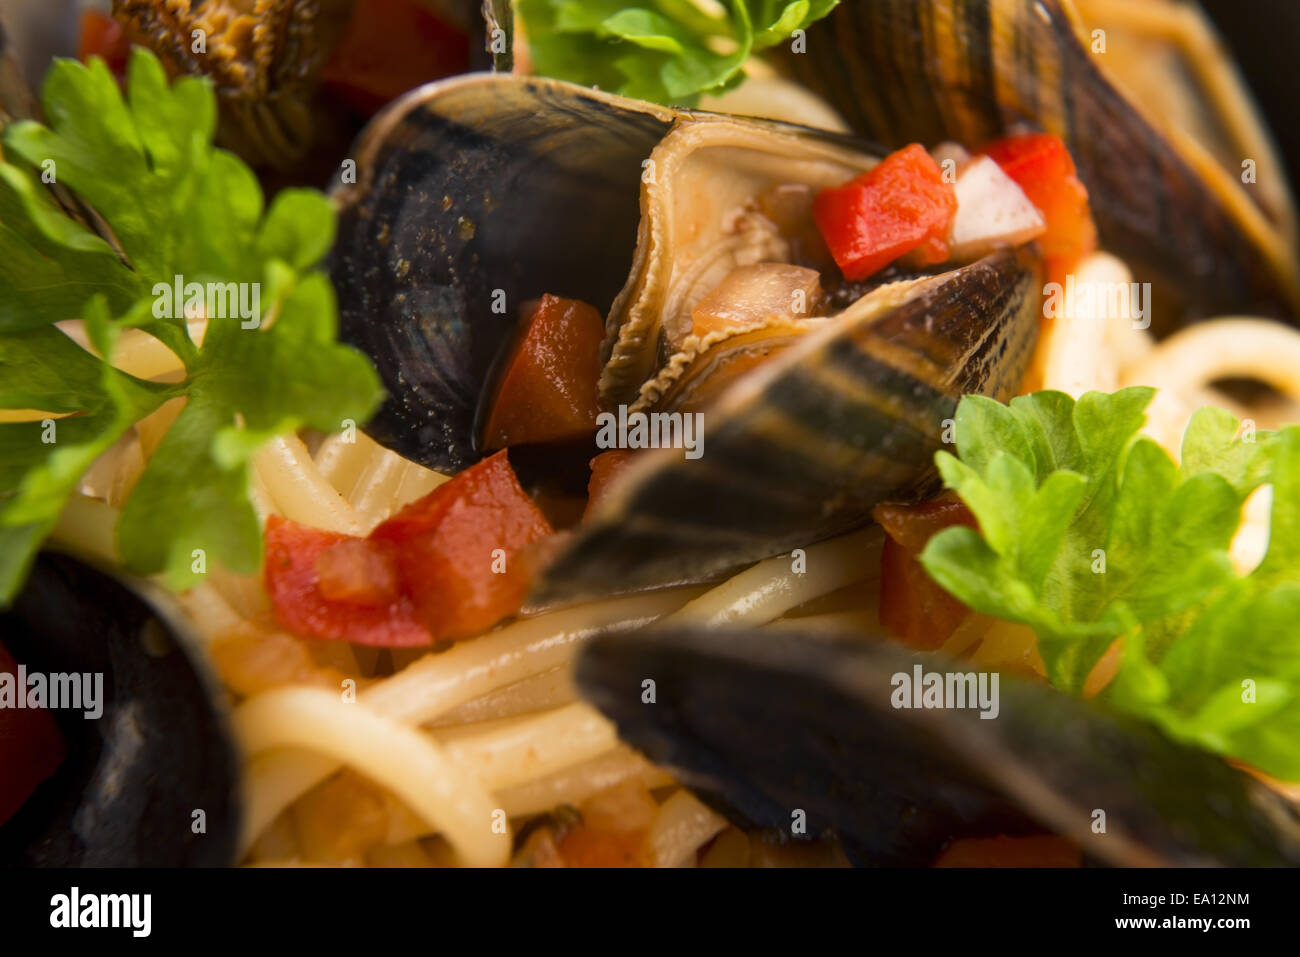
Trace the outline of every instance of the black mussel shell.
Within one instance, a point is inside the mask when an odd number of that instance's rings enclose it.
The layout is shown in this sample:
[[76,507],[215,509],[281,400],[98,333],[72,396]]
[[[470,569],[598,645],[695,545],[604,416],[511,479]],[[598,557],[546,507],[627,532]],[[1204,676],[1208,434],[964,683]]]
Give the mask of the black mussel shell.
[[493,83],[481,74],[432,84],[405,96],[374,119],[353,148],[358,181],[335,190],[340,209],[338,237],[330,257],[330,273],[338,294],[341,337],[374,359],[390,396],[366,429],[380,444],[434,469],[460,470],[481,457],[474,443],[475,412],[489,387],[491,368],[512,337],[522,304],[547,292],[588,302],[605,312],[623,284],[635,249],[642,163],[669,128],[664,111],[628,109],[588,91],[540,79]]
[[[1089,860],[1126,865],[1300,865],[1300,816],[1286,799],[1210,754],[1176,744],[1151,728],[1036,684],[1000,675],[997,718],[984,720],[977,709],[896,708],[894,676],[915,671],[969,673],[970,665],[855,636],[830,637],[780,630],[658,629],[594,639],[580,654],[576,671],[582,693],[616,722],[623,739],[669,769],[735,820],[790,833],[796,810],[806,814],[806,837],[834,833],[856,864],[927,866],[954,837],[1024,832],[1027,825],[1045,828],[1077,842]],[[646,680],[654,681],[655,702],[646,704]]]
[[214,680],[206,674],[197,645],[179,614],[166,608],[166,595],[143,582],[127,584],[70,556],[48,553],[39,555],[21,595],[0,616],[0,641],[30,674],[102,674],[103,716],[88,720],[82,710],[53,710],[69,752],[54,776],[40,785],[19,811],[0,828],[0,863],[10,866],[219,866],[233,863],[240,816],[238,789],[240,764]]

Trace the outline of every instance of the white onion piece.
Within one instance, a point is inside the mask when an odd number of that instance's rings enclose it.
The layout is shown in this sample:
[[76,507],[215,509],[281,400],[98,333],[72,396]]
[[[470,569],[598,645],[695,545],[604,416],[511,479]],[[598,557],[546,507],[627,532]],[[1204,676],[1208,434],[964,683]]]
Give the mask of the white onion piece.
[[1044,218],[1015,182],[1003,172],[996,162],[987,156],[981,156],[971,161],[959,174],[954,187],[958,205],[949,239],[951,258],[958,261],[973,261],[1000,247],[1019,245],[1041,235],[1045,228]]

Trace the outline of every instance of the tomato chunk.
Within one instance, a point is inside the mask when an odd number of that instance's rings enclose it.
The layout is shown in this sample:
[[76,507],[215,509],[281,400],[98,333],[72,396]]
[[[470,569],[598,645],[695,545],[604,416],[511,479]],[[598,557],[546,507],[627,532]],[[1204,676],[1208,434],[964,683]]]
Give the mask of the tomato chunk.
[[910,505],[880,505],[872,512],[887,534],[882,554],[880,605],[880,623],[893,635],[915,649],[932,650],[941,647],[969,614],[969,609],[930,578],[917,558],[934,533],[953,525],[977,527],[974,517],[962,502],[945,501]]
[[[44,708],[0,706],[0,825],[9,819],[27,800],[40,783],[54,775],[66,755],[65,743],[61,732],[50,711]],[[4,646],[0,644],[0,673],[12,676],[15,705],[19,694],[25,698],[28,689],[17,684],[18,663]]]
[[631,463],[636,450],[612,449],[595,456],[590,462],[591,474],[588,485],[588,499],[586,509],[583,514],[584,519],[593,511],[612,483]]
[[439,640],[471,637],[517,611],[530,584],[532,568],[523,549],[553,534],[548,522],[520,485],[503,451],[469,468],[381,524],[365,539],[309,528],[275,516],[267,521],[265,580],[278,622],[299,634],[391,647],[421,646]]
[[312,528],[272,515],[266,526],[266,553],[264,577],[277,622],[300,635],[346,640],[360,644],[393,647],[407,647],[431,644],[434,636],[415,618],[414,604],[408,596],[398,594],[385,604],[366,604],[339,598],[339,590],[328,584],[322,589],[320,565],[328,567],[330,559],[321,560],[323,555],[340,546],[368,544],[365,540]]
[[473,636],[519,609],[530,583],[532,567],[523,549],[552,535],[552,529],[538,507],[521,488],[504,451],[487,458],[397,513],[372,531],[371,540],[391,545],[402,587],[414,602],[417,619],[438,639]]
[[912,253],[918,264],[942,262],[948,258],[947,237],[958,206],[953,186],[944,181],[939,166],[923,147],[914,143],[890,155],[871,170],[838,187],[823,190],[814,201],[813,214],[821,234],[846,279],[863,280],[905,254]]
[[523,443],[546,442],[580,438],[595,432],[598,412],[597,383],[600,372],[600,348],[604,335],[603,319],[593,307],[581,301],[546,295],[530,306],[520,334],[509,356],[492,403],[484,434],[485,447],[495,449]]
[[1050,278],[1060,281],[1083,256],[1097,247],[1097,232],[1089,209],[1087,189],[1077,176],[1074,162],[1061,138],[1050,134],[1028,134],[1006,138],[984,146],[982,152],[994,159],[1006,174],[1018,184],[1032,203],[1043,213],[1047,230],[1040,239]]
[[368,115],[402,93],[435,79],[463,72],[468,68],[470,41],[465,33],[441,20],[417,0],[367,0],[356,5],[351,18],[322,73],[322,84],[332,93]]

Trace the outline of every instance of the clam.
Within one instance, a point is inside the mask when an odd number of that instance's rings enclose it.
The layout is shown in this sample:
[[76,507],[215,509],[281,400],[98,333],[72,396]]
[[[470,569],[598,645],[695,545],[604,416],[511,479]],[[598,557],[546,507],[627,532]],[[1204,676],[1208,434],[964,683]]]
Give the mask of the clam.
[[[580,652],[576,672],[581,692],[617,723],[620,736],[738,822],[779,831],[794,840],[834,834],[857,864],[925,866],[954,838],[1051,830],[1078,845],[1088,859],[1119,866],[1300,865],[1300,814],[1290,801],[1212,755],[1176,744],[1151,728],[1042,686],[1003,673],[989,708],[897,707],[903,677],[927,672],[966,674],[971,665],[860,636],[778,630],[660,629],[597,638]],[[646,680],[654,681],[654,702],[645,703]]]
[[544,292],[588,301],[609,313],[602,393],[607,409],[702,415],[707,435],[701,458],[686,458],[680,448],[646,452],[597,514],[582,526],[537,587],[535,602],[550,603],[704,577],[865,523],[878,501],[922,496],[934,488],[931,461],[959,395],[976,392],[1007,398],[1020,384],[1036,334],[1041,282],[1037,253],[1030,247],[999,250],[972,264],[882,284],[833,315],[777,313],[700,335],[690,323],[693,311],[716,284],[747,266],[776,261],[809,270],[825,263],[826,253],[785,221],[805,221],[815,192],[873,166],[879,153],[857,140],[783,124],[662,108],[540,78],[475,75],[429,85],[393,104],[373,122],[354,150],[359,181],[335,192],[342,212],[330,269],[339,297],[342,337],[374,357],[391,397],[367,429],[380,443],[433,468],[458,469],[479,458],[473,426],[495,361],[512,334],[519,304]]
[[190,626],[165,592],[146,583],[114,577],[70,556],[46,552],[39,555],[23,590],[10,608],[0,613],[0,641],[30,674],[102,675],[101,716],[87,718],[85,710],[54,710],[68,753],[59,768],[0,829],[0,864],[31,866],[213,866],[233,864],[241,809],[238,800],[239,763],[215,677],[208,674]]
[[[1158,30],[1144,50],[1107,51],[1106,20],[1098,37],[1069,0],[851,0],[808,30],[805,53],[782,51],[782,66],[827,99],[857,132],[893,146],[953,139],[972,147],[1029,126],[1064,137],[1087,187],[1103,246],[1138,265],[1140,279],[1161,280],[1160,302],[1180,304],[1156,317],[1158,325],[1224,311],[1248,311],[1297,319],[1300,305],[1293,205],[1266,129],[1196,5],[1152,0],[1126,3],[1114,26],[1162,11],[1174,34],[1191,24],[1202,43],[1177,68],[1160,73],[1157,96],[1142,93],[1133,73],[1162,51]],[[1195,121],[1177,125],[1170,100],[1213,106]],[[1210,75],[1209,91],[1168,90],[1197,69]],[[1246,160],[1259,167],[1245,177]]]

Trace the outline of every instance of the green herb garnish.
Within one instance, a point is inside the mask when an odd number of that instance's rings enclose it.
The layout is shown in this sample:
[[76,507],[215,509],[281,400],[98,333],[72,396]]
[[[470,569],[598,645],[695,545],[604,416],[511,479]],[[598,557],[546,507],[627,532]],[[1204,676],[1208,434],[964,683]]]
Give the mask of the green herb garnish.
[[[1154,390],[1133,387],[1113,394],[1088,393],[1076,402],[1062,393],[1042,392],[1012,400],[1009,406],[978,396],[964,397],[955,416],[959,458],[941,451],[936,460],[945,482],[973,510],[981,531],[956,526],[933,536],[920,560],[942,587],[979,612],[1033,627],[1050,680],[1064,690],[1079,693],[1088,674],[1116,637],[1124,636],[1123,664],[1105,694],[1114,706],[1153,721],[1175,738],[1242,760],[1283,779],[1300,780],[1300,427],[1239,435],[1240,423],[1224,410],[1204,408],[1188,423],[1179,466],[1152,440],[1137,435]],[[1265,483],[1273,492],[1268,552],[1257,568],[1242,577],[1227,557],[1246,496]]]
[[517,5],[537,73],[664,104],[695,105],[701,92],[718,93],[742,81],[742,69],[751,55],[789,39],[797,31],[826,16],[839,0],[728,0],[713,13],[689,0],[648,0],[632,6],[612,0],[519,0]]
[[[171,398],[186,397],[185,407],[165,436],[126,503],[117,529],[121,558],[137,574],[164,573],[175,588],[195,583],[195,550],[237,572],[254,572],[262,559],[259,527],[248,494],[248,459],[266,439],[306,426],[334,432],[347,419],[363,422],[382,398],[377,376],[365,356],[336,342],[337,312],[328,278],[313,270],[333,242],[334,212],[326,196],[311,190],[284,190],[267,209],[253,172],[234,155],[213,147],[217,103],[207,81],[183,77],[170,86],[157,59],[138,47],[130,59],[126,100],[104,62],[57,61],[47,76],[42,99],[51,128],[32,122],[15,123],[5,131],[0,169],[0,408],[75,414],[52,421],[0,424],[0,602],[14,597],[33,557],[90,463],[137,422]],[[177,275],[186,283],[258,284],[261,319],[210,317],[201,348],[191,340],[181,307],[157,309],[156,285],[173,286]],[[186,374],[178,384],[157,384],[125,374],[68,339],[53,323],[81,317],[98,354],[111,357],[122,330],[133,326],[161,341],[182,361]],[[119,249],[64,214],[41,182],[50,173],[102,215]]]

